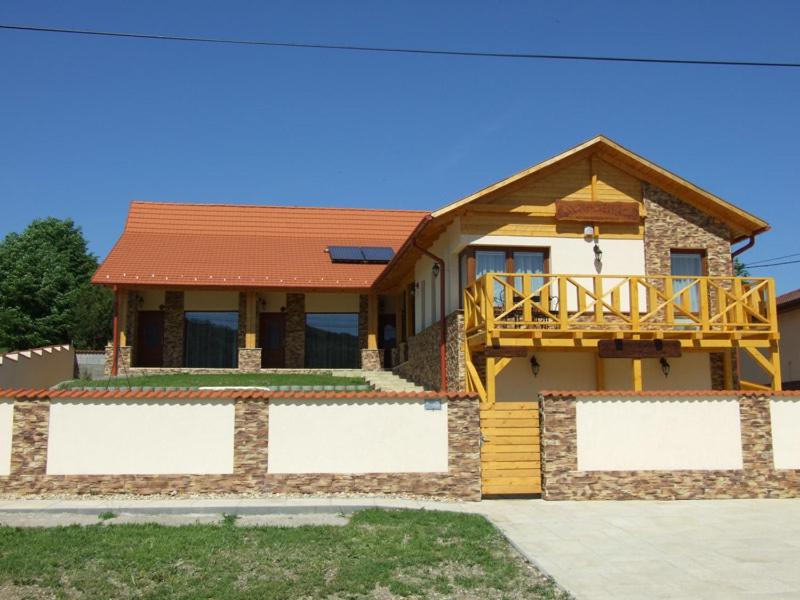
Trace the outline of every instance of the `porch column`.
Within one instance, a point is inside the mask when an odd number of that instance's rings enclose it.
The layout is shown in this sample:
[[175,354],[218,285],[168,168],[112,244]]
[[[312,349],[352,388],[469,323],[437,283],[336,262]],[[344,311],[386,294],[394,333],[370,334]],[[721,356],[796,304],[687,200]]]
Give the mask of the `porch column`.
[[638,358],[634,358],[632,361],[632,373],[633,391],[642,391],[643,387],[642,370],[642,359]]
[[363,370],[381,370],[381,361],[380,352],[378,348],[378,295],[374,292],[369,292],[367,300],[367,348],[361,350],[361,365]]
[[244,292],[244,329],[245,333],[244,338],[244,348],[239,348],[238,357],[238,366],[239,370],[247,372],[253,372],[258,371],[261,367],[261,349],[257,347],[257,326],[258,317],[256,292],[252,291]]

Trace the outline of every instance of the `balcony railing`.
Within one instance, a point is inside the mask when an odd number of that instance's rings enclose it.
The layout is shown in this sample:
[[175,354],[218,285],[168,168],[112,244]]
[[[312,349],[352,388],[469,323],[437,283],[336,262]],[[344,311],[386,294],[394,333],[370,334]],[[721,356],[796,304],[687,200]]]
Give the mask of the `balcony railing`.
[[566,332],[628,332],[632,334],[654,332],[694,335],[698,332],[774,338],[777,334],[777,316],[774,281],[770,278],[736,277],[702,277],[488,273],[464,289],[464,307],[467,336],[482,332],[491,333],[500,330],[536,330],[560,335]]

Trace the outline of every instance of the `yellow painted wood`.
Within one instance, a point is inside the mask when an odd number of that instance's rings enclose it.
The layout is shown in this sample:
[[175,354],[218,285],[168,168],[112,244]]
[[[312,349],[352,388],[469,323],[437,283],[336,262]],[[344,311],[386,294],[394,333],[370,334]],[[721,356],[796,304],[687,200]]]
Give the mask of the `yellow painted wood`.
[[378,349],[378,297],[377,293],[371,292],[368,296],[368,322],[367,343],[368,349]]
[[482,487],[482,493],[487,496],[498,495],[524,495],[528,494],[532,495],[541,493],[541,485],[525,484],[505,484],[493,483],[491,484],[484,484]]
[[492,408],[480,410],[481,421],[482,445],[481,450],[482,490],[484,494],[528,494],[541,493],[541,460],[540,447],[539,404],[537,400],[527,402],[496,402]]
[[523,428],[534,428],[539,426],[539,419],[532,417],[512,419],[507,419],[493,418],[489,417],[489,418],[482,419],[481,423],[484,428],[501,428],[505,430],[513,430]]
[[258,326],[257,307],[257,297],[255,292],[247,292],[245,295],[245,347],[251,349],[257,347],[257,330]]
[[632,366],[632,379],[633,387],[634,391],[640,391],[643,389],[642,372],[642,359],[635,358],[631,360]]
[[490,440],[494,440],[498,437],[509,437],[528,436],[532,439],[538,438],[539,430],[538,426],[529,428],[519,427],[482,427],[482,431],[486,439],[487,436]]
[[128,294],[127,290],[123,289],[118,292],[118,332],[119,346],[123,347],[128,345],[127,333],[128,323]]
[[482,449],[482,462],[536,462],[540,460],[540,454],[538,447],[530,446],[536,450],[525,449],[521,450],[519,448],[511,449],[509,447],[497,448],[486,448]]

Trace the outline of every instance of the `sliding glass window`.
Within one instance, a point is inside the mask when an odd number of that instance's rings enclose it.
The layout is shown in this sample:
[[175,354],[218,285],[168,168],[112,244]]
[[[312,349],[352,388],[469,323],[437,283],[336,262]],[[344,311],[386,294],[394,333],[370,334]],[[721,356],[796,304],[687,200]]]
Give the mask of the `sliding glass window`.
[[305,342],[305,367],[310,368],[358,368],[360,364],[360,356],[358,338],[358,313],[306,313]]
[[238,328],[239,316],[237,312],[185,312],[185,366],[195,368],[236,368],[238,363]]

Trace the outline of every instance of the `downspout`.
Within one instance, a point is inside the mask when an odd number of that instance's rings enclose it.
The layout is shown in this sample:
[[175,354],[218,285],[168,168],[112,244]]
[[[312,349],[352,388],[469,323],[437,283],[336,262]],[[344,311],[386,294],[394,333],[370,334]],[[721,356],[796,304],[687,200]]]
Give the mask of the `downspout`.
[[752,234],[749,238],[748,242],[746,244],[732,252],[732,258],[735,258],[742,253],[751,248],[755,245],[756,234]]
[[113,327],[113,340],[112,344],[113,350],[112,366],[111,373],[113,376],[117,376],[118,372],[119,333],[119,324],[118,320],[119,306],[119,294],[117,286],[113,286],[114,298]]
[[445,264],[444,260],[418,245],[415,238],[412,238],[412,245],[418,250],[436,262],[439,266],[440,294],[440,345],[439,349],[440,359],[440,392],[447,392],[446,354],[447,334],[446,330],[445,299],[446,282],[445,277]]

